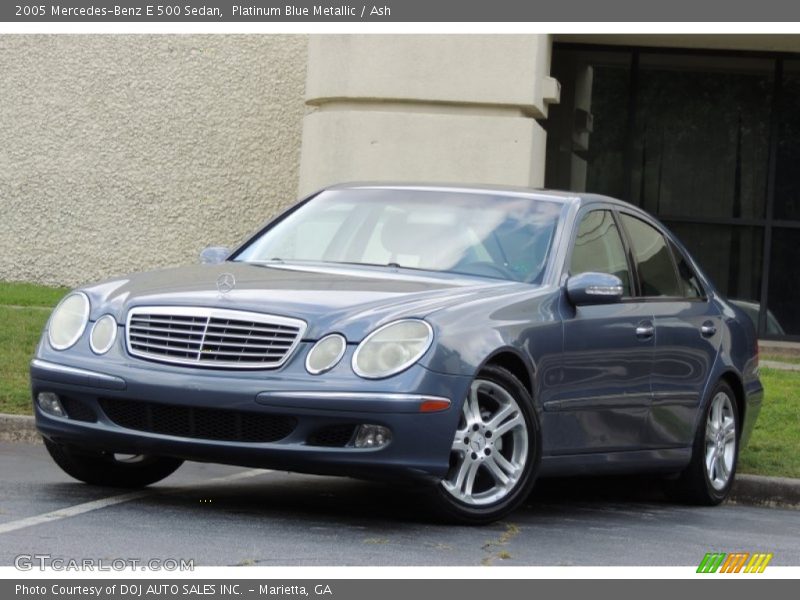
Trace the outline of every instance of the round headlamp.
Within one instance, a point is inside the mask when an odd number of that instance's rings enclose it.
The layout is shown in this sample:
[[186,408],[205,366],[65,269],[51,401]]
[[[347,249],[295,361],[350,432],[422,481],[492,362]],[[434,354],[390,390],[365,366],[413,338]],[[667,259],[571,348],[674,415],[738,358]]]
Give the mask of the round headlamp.
[[361,377],[371,379],[385,378],[403,371],[418,361],[431,345],[433,338],[432,328],[427,322],[415,319],[408,319],[390,323],[379,328],[366,337],[357,348],[353,356],[352,367],[355,373]]
[[113,346],[117,333],[117,323],[115,318],[111,314],[106,314],[98,319],[93,325],[90,336],[90,344],[92,351],[98,354],[105,354]]
[[53,311],[48,324],[48,337],[50,345],[56,350],[64,350],[74,345],[83,333],[87,325],[90,311],[90,305],[88,297],[80,292],[75,292],[62,299]]
[[315,375],[326,372],[333,368],[338,364],[345,352],[346,348],[346,340],[342,335],[336,334],[331,334],[319,340],[312,348],[309,352],[306,359],[306,369],[310,374]]

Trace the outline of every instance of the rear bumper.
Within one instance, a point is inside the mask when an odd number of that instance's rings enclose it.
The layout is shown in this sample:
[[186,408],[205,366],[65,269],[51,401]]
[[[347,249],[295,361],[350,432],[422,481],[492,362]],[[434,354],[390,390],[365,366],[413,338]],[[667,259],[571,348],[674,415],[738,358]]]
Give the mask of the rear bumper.
[[[274,373],[266,378],[182,368],[150,368],[150,364],[100,365],[113,367],[113,373],[39,359],[31,363],[32,393],[53,392],[81,410],[60,418],[45,412],[34,402],[37,429],[52,441],[122,453],[161,455],[189,460],[312,473],[387,479],[409,478],[440,479],[447,472],[452,436],[459,419],[461,399],[466,396],[469,378],[433,373],[417,365],[397,376],[381,382],[362,380],[352,375],[348,380]],[[224,439],[205,439],[203,427],[195,425],[198,413],[207,421],[218,414],[240,425],[232,430],[241,433],[241,423],[250,421],[269,422],[271,417],[293,423],[284,436],[272,441],[247,441],[233,433]],[[334,428],[343,431],[361,424],[383,425],[391,430],[392,442],[381,448],[355,448],[341,437],[336,446],[317,446],[319,432]],[[124,403],[126,407],[169,406],[170,417],[181,421],[176,425],[152,425],[152,413],[148,413],[149,424],[137,420],[133,426],[108,409],[110,403]],[[452,400],[449,408],[435,412],[419,412],[422,403],[431,398]]]

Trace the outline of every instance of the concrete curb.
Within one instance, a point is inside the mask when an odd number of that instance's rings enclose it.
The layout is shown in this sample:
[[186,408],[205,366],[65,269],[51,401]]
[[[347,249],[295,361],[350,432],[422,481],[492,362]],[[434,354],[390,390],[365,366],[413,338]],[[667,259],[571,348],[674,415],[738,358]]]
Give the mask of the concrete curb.
[[800,479],[772,477],[744,474],[737,474],[731,494],[730,500],[737,503],[760,506],[800,508]]
[[5,414],[0,414],[0,441],[13,442],[41,443],[41,438],[35,427],[34,417],[30,416]]
[[[733,489],[730,498],[730,502],[758,506],[800,508],[800,479],[772,477],[744,474],[737,474]],[[0,414],[0,441],[11,442],[41,443],[41,438],[35,427],[33,416]]]

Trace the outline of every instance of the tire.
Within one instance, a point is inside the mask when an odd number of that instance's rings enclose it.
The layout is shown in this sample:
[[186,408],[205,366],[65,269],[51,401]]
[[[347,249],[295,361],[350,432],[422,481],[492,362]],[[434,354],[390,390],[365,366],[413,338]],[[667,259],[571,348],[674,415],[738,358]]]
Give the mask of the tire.
[[45,447],[57,465],[66,473],[77,480],[94,485],[113,487],[132,488],[144,487],[161,480],[173,473],[182,464],[182,460],[171,458],[139,455],[123,459],[112,453],[86,450],[77,447],[58,444],[45,438]]
[[530,395],[523,385],[508,371],[500,367],[490,366],[482,370],[471,384],[469,393],[463,404],[462,413],[452,446],[449,471],[433,492],[436,508],[447,520],[470,524],[485,524],[501,519],[520,505],[528,496],[534,484],[539,467],[541,452],[541,440],[539,420]]
[[676,480],[668,482],[667,492],[674,499],[685,503],[710,506],[719,504],[728,497],[735,477],[739,449],[740,429],[738,407],[735,393],[726,382],[720,381],[713,389],[697,428],[693,445],[691,462]]

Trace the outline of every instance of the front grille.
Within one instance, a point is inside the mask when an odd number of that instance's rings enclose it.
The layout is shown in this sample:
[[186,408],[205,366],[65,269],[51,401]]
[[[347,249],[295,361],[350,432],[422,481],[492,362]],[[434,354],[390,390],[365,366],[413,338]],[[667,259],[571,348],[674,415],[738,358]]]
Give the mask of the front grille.
[[130,355],[157,361],[211,368],[249,369],[256,368],[267,369],[281,367],[302,338],[307,324],[300,320],[258,313],[221,309],[190,307],[137,307],[129,311],[126,330],[127,345]]
[[132,400],[103,398],[99,400],[101,407],[111,421],[122,427],[135,430],[160,434],[199,439],[259,443],[276,442],[288,436],[296,427],[297,421],[294,417],[282,415],[271,415],[258,413],[182,406]]
[[341,424],[326,426],[317,430],[310,435],[307,441],[307,445],[325,447],[344,447],[348,445],[353,437],[357,426],[352,424]]

